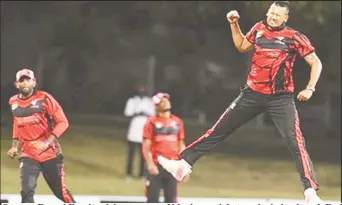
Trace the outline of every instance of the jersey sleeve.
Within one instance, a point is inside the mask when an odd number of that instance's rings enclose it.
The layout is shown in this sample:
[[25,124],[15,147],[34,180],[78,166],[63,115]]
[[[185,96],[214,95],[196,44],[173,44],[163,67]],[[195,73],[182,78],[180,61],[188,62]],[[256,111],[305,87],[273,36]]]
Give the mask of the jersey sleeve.
[[69,127],[69,123],[62,108],[58,102],[49,94],[47,94],[47,111],[50,116],[51,116],[55,123],[55,125],[52,131],[52,134],[56,136],[55,137],[59,138],[67,129]]
[[302,57],[304,57],[311,53],[315,51],[315,49],[312,45],[308,38],[305,35],[298,32],[294,34],[294,46],[297,53]]
[[184,124],[182,120],[179,120],[180,132],[179,130],[178,137],[179,142],[180,140],[184,140],[185,136]]
[[143,133],[143,139],[148,139],[152,140],[153,139],[153,135],[152,122],[150,117],[146,122],[144,126]]
[[245,37],[250,43],[255,44],[256,37],[255,33],[256,35],[257,28],[260,23],[256,23],[247,33]]

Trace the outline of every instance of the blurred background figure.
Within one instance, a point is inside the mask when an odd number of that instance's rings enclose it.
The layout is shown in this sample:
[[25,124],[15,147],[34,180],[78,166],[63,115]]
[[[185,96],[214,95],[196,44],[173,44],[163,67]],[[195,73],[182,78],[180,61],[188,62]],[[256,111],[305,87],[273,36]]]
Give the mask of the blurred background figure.
[[140,178],[144,177],[145,173],[144,163],[144,159],[142,155],[141,146],[143,138],[143,128],[149,115],[155,115],[155,107],[153,103],[151,98],[148,96],[144,85],[137,85],[137,92],[134,96],[129,98],[126,103],[125,111],[124,112],[125,116],[131,118],[127,135],[127,147],[128,145],[127,154],[126,179],[128,183],[132,179],[133,175],[133,168],[134,156],[137,149],[139,154],[140,161],[139,172],[139,176]]

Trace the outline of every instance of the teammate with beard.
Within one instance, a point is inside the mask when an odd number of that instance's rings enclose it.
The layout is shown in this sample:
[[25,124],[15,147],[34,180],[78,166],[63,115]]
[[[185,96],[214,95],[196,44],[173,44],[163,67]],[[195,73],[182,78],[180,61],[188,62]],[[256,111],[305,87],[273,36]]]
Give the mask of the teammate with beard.
[[60,146],[57,140],[66,131],[69,126],[68,121],[60,105],[51,95],[46,92],[42,91],[36,89],[36,79],[33,71],[28,69],[23,69],[17,72],[15,85],[20,93],[10,98],[9,103],[13,116],[13,139],[12,146],[7,154],[12,158],[18,155],[19,144],[21,147],[21,153],[19,157],[20,163],[21,195],[21,203],[34,203],[34,196],[38,178],[42,171],[44,178],[54,195],[62,201],[68,203],[74,203],[75,201],[65,184],[65,178],[63,158]]

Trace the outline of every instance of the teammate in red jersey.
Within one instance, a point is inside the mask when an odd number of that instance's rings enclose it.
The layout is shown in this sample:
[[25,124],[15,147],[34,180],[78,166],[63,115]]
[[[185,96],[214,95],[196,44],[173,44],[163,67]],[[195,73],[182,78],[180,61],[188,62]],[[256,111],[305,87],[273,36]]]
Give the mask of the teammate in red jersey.
[[8,151],[8,155],[13,158],[17,155],[19,146],[21,146],[20,163],[21,193],[22,203],[34,203],[34,197],[37,180],[41,171],[48,185],[55,196],[64,202],[69,203],[75,202],[72,195],[66,187],[65,182],[65,177],[63,159],[60,146],[57,140],[66,130],[69,126],[68,121],[61,107],[55,99],[50,94],[35,89],[36,81],[33,70],[23,69],[17,72],[15,85],[20,93],[10,98],[9,103],[13,116],[13,139],[12,148]]
[[180,155],[181,159],[179,160],[168,159],[162,156],[158,157],[159,163],[174,176],[177,180],[181,181],[183,177],[189,174],[193,165],[203,154],[207,153],[237,129],[249,121],[262,112],[266,112],[272,117],[273,121],[283,138],[285,139],[289,149],[296,163],[296,167],[304,188],[304,194],[306,202],[321,202],[321,200],[317,195],[318,185],[310,158],[305,146],[305,141],[302,134],[294,99],[294,85],[292,73],[293,64],[297,55],[302,56],[310,66],[311,70],[310,79],[306,87],[296,97],[301,101],[306,101],[310,99],[313,94],[322,70],[322,65],[320,60],[315,53],[315,49],[305,35],[285,25],[289,17],[289,2],[285,1],[276,1],[270,7],[266,15],[266,20],[256,23],[245,37],[241,31],[238,22],[239,16],[238,12],[234,10],[229,12],[227,16],[232,32],[233,41],[235,46],[239,52],[247,52],[254,46],[255,49],[252,60],[252,64],[248,75],[246,86],[242,88],[240,94],[225,111],[211,129],[210,129],[201,137],[186,148]]
[[177,202],[177,189],[178,183],[176,179],[158,164],[157,156],[161,155],[170,159],[178,159],[178,153],[185,148],[184,137],[184,128],[182,120],[178,117],[172,114],[171,113],[171,104],[169,100],[169,95],[166,93],[159,93],[152,97],[156,107],[157,115],[149,117],[144,127],[143,142],[143,155],[147,164],[148,174],[146,183],[146,189],[147,203],[158,203],[161,189],[164,191],[164,195],[165,203],[173,203]]

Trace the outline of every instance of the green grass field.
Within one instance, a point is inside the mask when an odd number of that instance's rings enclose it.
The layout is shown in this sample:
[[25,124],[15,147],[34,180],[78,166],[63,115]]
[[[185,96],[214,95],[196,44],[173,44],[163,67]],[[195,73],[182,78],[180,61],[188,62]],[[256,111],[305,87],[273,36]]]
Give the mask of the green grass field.
[[[200,159],[193,169],[193,173],[189,182],[181,185],[180,196],[187,197],[247,197],[261,198],[270,197],[293,198],[302,198],[302,188],[294,164],[291,160],[266,160],[261,158],[239,157],[232,155],[221,155],[214,152]],[[92,126],[73,126],[60,141],[62,145],[65,158],[66,182],[69,189],[75,194],[108,195],[144,195],[144,185],[141,179],[137,179],[126,184],[124,172],[125,168],[126,150],[125,143],[123,139],[126,130],[107,126],[98,127]],[[19,193],[20,188],[19,183],[18,160],[13,160],[7,157],[6,153],[11,144],[10,129],[2,127],[1,132],[1,193]],[[320,184],[320,194],[323,199],[330,200],[339,200],[341,195],[341,166],[316,162],[315,166]],[[37,194],[52,194],[41,176],[37,188]],[[238,140],[232,140],[232,148],[238,149]]]

